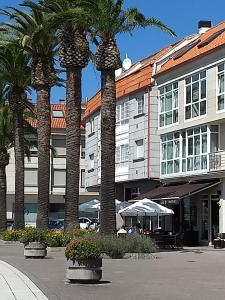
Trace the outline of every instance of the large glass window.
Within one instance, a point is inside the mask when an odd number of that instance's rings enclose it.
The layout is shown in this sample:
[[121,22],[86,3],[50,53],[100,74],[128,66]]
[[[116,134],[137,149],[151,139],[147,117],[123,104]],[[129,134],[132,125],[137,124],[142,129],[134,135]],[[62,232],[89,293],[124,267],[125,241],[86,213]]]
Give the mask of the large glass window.
[[184,146],[182,153],[182,170],[183,172],[194,171],[200,170],[207,169],[207,144],[208,146],[207,139],[207,126],[200,126],[202,127],[198,127],[190,129],[184,132],[182,132],[182,142],[183,148]]
[[117,104],[116,109],[116,126],[120,126],[128,123],[129,121],[129,104],[127,100],[126,102],[120,103],[122,104]]
[[204,72],[198,73],[185,79],[186,89],[186,96],[185,115],[185,119],[189,119],[204,115],[206,114],[206,71],[202,71]]
[[175,133],[169,134],[162,136],[161,141],[161,169],[161,173],[162,175],[167,174],[178,173],[180,169],[179,164],[180,166],[180,144],[179,131]]
[[121,145],[117,147],[116,148],[116,163],[118,163],[127,162],[129,159],[129,145],[127,144],[123,144],[125,145]]
[[65,136],[53,136],[52,139],[52,144],[56,151],[56,155],[61,156],[67,155],[66,154],[66,140]]
[[161,175],[168,175],[166,174],[193,172],[193,171],[206,170],[208,169],[208,160],[209,152],[217,152],[219,149],[219,142],[218,125],[212,125],[208,127],[206,125],[198,127],[191,128],[184,131],[172,133],[161,136]]
[[161,127],[169,125],[178,122],[178,82],[175,82],[177,83],[170,84],[162,88],[160,88],[160,93],[159,122],[159,126]]
[[218,105],[218,110],[224,110],[225,108],[225,77],[224,79],[225,73],[225,69],[224,64],[220,64],[219,66],[218,64],[218,75],[217,73],[218,81],[218,100],[217,107]]

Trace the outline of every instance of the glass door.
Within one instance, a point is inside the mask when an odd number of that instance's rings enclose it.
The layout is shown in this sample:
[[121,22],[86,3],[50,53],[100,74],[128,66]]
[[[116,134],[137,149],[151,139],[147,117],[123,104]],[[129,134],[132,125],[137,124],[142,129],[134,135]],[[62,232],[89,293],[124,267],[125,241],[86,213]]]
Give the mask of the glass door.
[[209,201],[208,199],[206,200],[202,200],[201,207],[201,240],[208,241],[209,237]]

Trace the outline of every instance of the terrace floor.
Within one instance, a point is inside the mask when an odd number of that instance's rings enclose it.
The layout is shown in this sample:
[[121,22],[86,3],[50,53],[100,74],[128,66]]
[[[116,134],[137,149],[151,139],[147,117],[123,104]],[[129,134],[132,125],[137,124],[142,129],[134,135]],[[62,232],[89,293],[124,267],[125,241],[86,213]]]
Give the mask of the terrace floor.
[[[39,260],[35,259],[24,259],[23,254],[23,246],[19,245],[16,246],[0,245],[0,260],[8,263],[22,272],[33,282],[33,288],[35,291],[35,285],[51,300],[129,300],[165,300],[212,300],[225,298],[225,250],[215,250],[211,248],[204,247],[196,248],[187,248],[177,251],[164,251],[155,254],[153,259],[147,260],[134,260],[128,259],[118,260],[104,259],[103,264],[103,278],[101,283],[93,285],[89,284],[68,284],[65,277],[66,263],[63,251],[53,252],[49,252],[47,258]],[[5,289],[0,280],[0,299],[5,300],[11,299],[4,296]],[[11,276],[11,283],[15,285],[16,282],[14,278],[16,270],[10,268]],[[0,262],[0,274],[6,265]],[[24,296],[21,300],[32,299]],[[37,297],[33,299],[47,299]]]

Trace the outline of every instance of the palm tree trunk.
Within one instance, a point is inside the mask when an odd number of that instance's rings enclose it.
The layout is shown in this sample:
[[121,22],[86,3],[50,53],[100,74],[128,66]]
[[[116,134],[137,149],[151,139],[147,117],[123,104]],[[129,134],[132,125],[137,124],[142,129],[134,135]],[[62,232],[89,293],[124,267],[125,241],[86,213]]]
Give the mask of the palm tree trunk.
[[17,106],[17,110],[13,110],[14,133],[14,142],[15,164],[15,210],[14,225],[15,229],[25,228],[24,227],[24,140],[23,117],[23,109]]
[[78,211],[79,203],[79,188],[80,166],[80,137],[81,133],[80,129],[81,115],[81,96],[82,98],[81,83],[82,69],[78,67],[71,67],[67,69],[67,96],[66,129],[66,187],[65,210],[65,229],[67,232],[79,227],[79,209]]
[[42,85],[37,87],[37,123],[38,145],[38,197],[37,220],[37,228],[48,229],[48,221],[49,199],[49,192],[50,170],[50,143],[51,125],[50,102],[50,87]]
[[116,99],[116,95],[115,74],[114,70],[101,70],[101,97],[102,101],[101,106],[101,189],[100,193],[101,197],[101,204],[100,223],[101,233],[105,235],[113,235],[116,231],[116,221],[115,198],[115,139]]
[[0,232],[3,232],[5,229],[6,231],[6,165],[4,164],[0,164]]

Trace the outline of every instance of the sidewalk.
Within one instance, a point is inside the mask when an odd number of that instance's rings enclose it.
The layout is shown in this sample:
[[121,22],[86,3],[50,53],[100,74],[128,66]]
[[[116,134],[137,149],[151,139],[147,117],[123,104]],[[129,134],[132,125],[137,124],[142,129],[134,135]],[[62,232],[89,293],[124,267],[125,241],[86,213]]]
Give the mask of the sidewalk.
[[5,300],[48,300],[48,299],[38,288],[30,279],[18,270],[6,262],[0,261],[0,299]]

